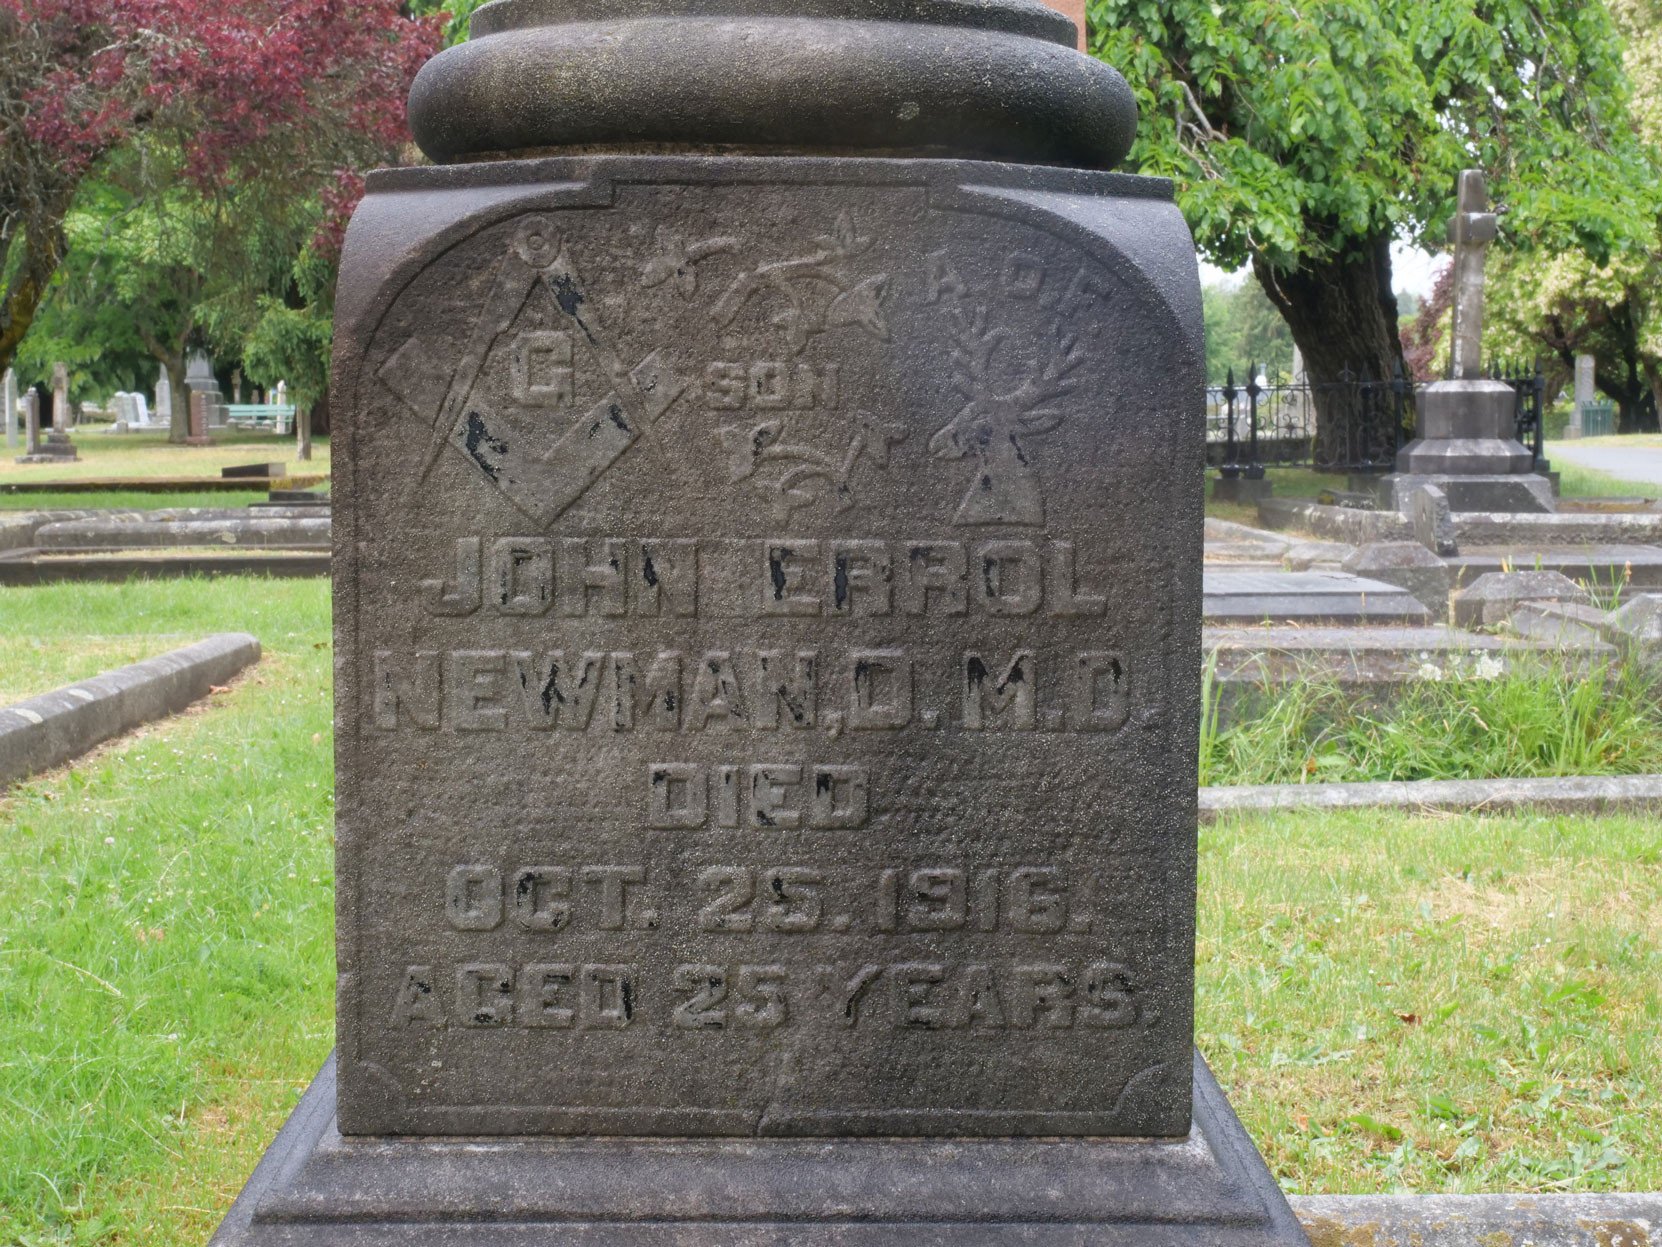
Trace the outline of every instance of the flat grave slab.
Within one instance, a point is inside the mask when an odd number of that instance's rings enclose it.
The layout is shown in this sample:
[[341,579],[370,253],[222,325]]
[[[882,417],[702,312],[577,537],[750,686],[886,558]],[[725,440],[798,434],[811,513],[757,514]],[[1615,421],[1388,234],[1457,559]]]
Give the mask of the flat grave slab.
[[1296,621],[1303,622],[1354,621],[1361,624],[1425,622],[1432,617],[1425,606],[1399,587],[1341,571],[1276,572],[1231,570],[1208,566],[1204,575],[1204,612],[1207,623],[1229,622]]

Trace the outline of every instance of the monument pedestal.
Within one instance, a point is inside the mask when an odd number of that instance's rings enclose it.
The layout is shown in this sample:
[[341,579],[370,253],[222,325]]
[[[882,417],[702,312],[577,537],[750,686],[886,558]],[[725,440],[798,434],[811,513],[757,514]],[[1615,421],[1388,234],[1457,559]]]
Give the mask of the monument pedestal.
[[78,461],[78,452],[66,432],[54,429],[40,446],[30,453],[17,459],[18,464],[59,464]]
[[985,1244],[1092,1244],[1101,1247],[1261,1247],[1308,1242],[1284,1197],[1197,1051],[1194,1060],[1194,1126],[1187,1140],[888,1139],[342,1138],[335,1119],[336,1078],[333,1056],[307,1093],[214,1238],[210,1247],[361,1247],[376,1244],[428,1247],[465,1241],[532,1247],[556,1244],[794,1245]]
[[1512,436],[1516,403],[1515,391],[1504,382],[1489,380],[1453,380],[1423,386],[1418,396],[1420,438],[1398,453],[1397,472],[1380,480],[1380,508],[1407,512],[1412,497],[1424,486],[1435,486],[1447,496],[1451,510],[1458,512],[1507,512],[1550,513],[1555,511],[1551,481],[1534,472],[1534,455]]

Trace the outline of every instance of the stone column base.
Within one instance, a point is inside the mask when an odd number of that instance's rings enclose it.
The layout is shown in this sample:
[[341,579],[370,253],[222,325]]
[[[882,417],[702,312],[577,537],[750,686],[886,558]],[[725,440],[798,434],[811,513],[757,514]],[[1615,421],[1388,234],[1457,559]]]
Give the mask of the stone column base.
[[1503,475],[1445,475],[1395,473],[1380,480],[1380,509],[1406,512],[1409,501],[1417,490],[1428,485],[1443,490],[1453,512],[1554,513],[1556,509],[1551,481],[1544,476],[1532,473]]
[[437,1247],[462,1242],[534,1247],[570,1244],[696,1247],[881,1247],[922,1244],[1131,1247],[1262,1247],[1310,1242],[1197,1051],[1194,1061],[1194,1127],[1186,1140],[866,1139],[342,1138],[335,1123],[335,1058],[314,1082],[212,1241],[212,1247]]

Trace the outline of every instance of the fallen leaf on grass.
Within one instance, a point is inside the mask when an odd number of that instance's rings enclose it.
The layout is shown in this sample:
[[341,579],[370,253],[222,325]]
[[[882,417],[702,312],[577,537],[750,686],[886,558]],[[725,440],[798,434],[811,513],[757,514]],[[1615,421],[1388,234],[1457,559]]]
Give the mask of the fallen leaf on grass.
[[1399,1013],[1395,1014],[1402,1023],[1411,1026],[1418,1025],[1422,1019],[1418,1014],[1410,1013]]
[[225,694],[231,691],[229,686],[210,685],[210,694],[213,695]]

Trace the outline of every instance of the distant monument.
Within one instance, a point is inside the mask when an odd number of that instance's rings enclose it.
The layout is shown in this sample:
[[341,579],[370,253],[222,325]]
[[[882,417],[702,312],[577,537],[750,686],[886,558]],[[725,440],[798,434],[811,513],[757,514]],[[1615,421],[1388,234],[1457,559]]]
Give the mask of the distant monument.
[[22,463],[43,464],[59,464],[77,461],[79,456],[68,432],[70,414],[68,370],[66,363],[55,364],[53,375],[52,412],[51,429],[44,441],[36,440],[16,462]]
[[474,13],[471,40],[427,65],[412,90],[411,128],[437,166],[377,172],[354,218],[340,279],[331,411],[336,428],[338,1047],[220,1230],[218,1244],[661,1243],[688,1247],[1022,1243],[1234,1247],[1308,1242],[1193,1044],[1205,362],[1197,256],[1168,182],[1113,173],[1135,139],[1135,99],[1117,71],[1078,52],[1075,24],[1031,0],[751,0],[726,7],[634,0],[628,6],[504,0]]
[[7,369],[0,381],[0,417],[4,418],[5,443],[8,449],[16,448],[18,439],[19,398],[15,373],[13,369]]
[[[192,436],[206,436],[228,424],[228,409],[214,372],[212,361],[205,351],[196,351],[189,357],[185,382],[191,423]],[[197,434],[199,395],[202,432]]]
[[173,406],[172,387],[166,366],[162,365],[155,387],[155,418],[160,423],[171,424],[173,417]]
[[1556,509],[1549,479],[1536,473],[1533,453],[1516,439],[1517,394],[1510,384],[1481,377],[1486,253],[1498,234],[1498,219],[1489,209],[1485,177],[1479,170],[1461,173],[1457,211],[1448,232],[1456,250],[1450,379],[1418,388],[1418,438],[1399,453],[1396,473],[1383,478],[1384,504],[1406,514],[1414,494],[1427,484],[1441,490],[1454,512],[1551,512]]

